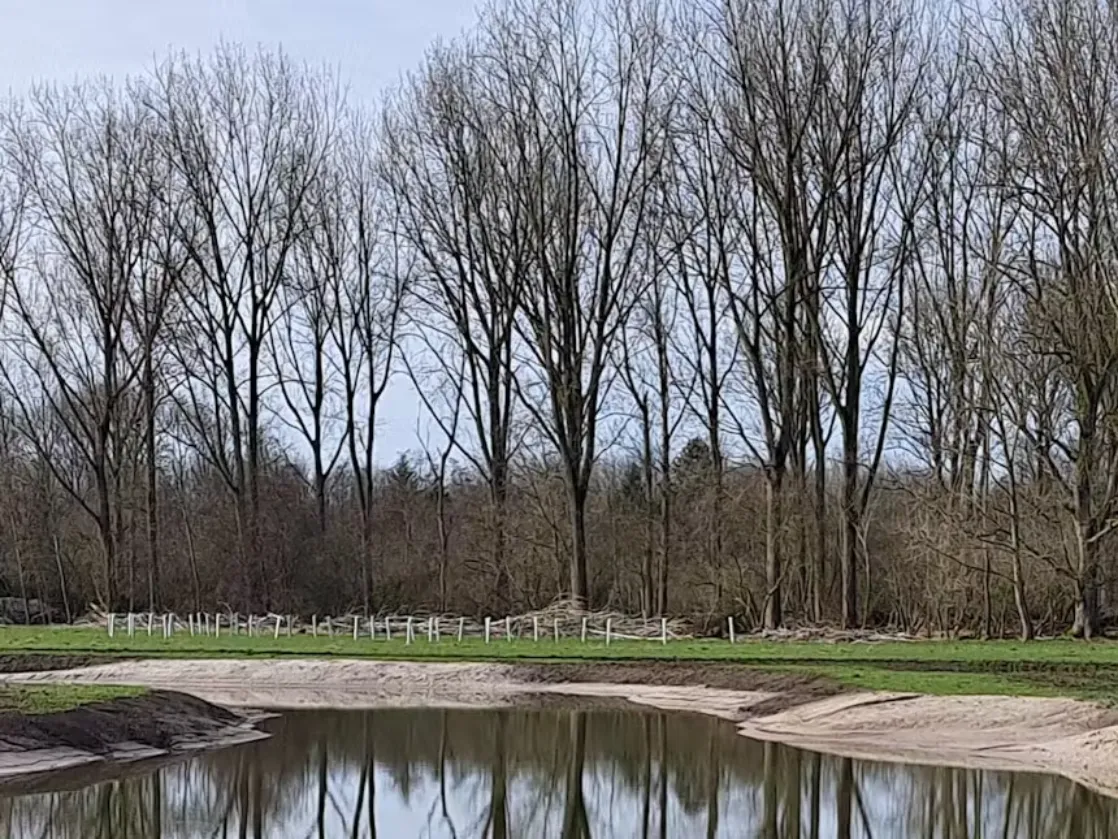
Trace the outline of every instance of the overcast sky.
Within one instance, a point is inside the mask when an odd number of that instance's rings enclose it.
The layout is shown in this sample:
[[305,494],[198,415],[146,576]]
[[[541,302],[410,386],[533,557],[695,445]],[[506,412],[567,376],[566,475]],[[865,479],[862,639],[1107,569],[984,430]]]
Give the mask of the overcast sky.
[[[452,38],[473,23],[480,0],[209,0],[0,0],[0,90],[19,94],[37,80],[65,82],[100,74],[120,78],[143,71],[171,49],[206,52],[222,39],[251,46],[280,46],[295,59],[334,66],[355,100],[370,100],[420,61],[427,46],[438,37]],[[416,447],[419,404],[407,383],[401,378],[385,396],[378,442],[378,461],[389,464],[404,450]]]

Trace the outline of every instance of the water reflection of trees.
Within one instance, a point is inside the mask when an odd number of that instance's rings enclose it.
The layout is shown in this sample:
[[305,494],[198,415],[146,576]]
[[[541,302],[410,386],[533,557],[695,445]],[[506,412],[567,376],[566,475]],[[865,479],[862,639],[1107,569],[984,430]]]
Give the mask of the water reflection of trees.
[[137,837],[372,837],[401,835],[401,819],[418,819],[428,836],[473,837],[555,836],[567,839],[620,836],[754,836],[760,839],[809,839],[908,836],[926,839],[1110,837],[1117,804],[1063,780],[1040,776],[861,763],[745,740],[724,725],[701,717],[614,712],[383,711],[294,713],[274,721],[270,740],[163,767],[151,773],[73,791],[0,799],[0,836],[126,839]]

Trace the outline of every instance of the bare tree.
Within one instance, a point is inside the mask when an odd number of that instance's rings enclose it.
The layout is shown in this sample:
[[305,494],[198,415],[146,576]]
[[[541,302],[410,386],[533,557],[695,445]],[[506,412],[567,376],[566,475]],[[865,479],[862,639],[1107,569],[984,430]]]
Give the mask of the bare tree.
[[[440,431],[446,432],[441,445],[435,447],[428,443],[424,445],[424,454],[430,474],[435,500],[439,556],[438,569],[438,600],[440,613],[447,611],[449,575],[451,520],[449,507],[448,474],[452,456],[458,445],[457,439],[458,427],[464,401],[461,387],[465,376],[460,372],[456,382],[456,387],[451,391],[447,400],[449,404],[447,421],[438,423]],[[432,411],[435,407],[425,395],[423,399],[427,411]]]
[[269,351],[278,398],[275,410],[278,421],[305,443],[310,459],[310,485],[315,498],[319,531],[325,533],[328,525],[327,484],[347,445],[344,391],[333,383],[338,379],[332,375],[338,364],[335,342],[339,334],[339,322],[347,308],[343,303],[347,273],[351,268],[353,250],[349,234],[350,210],[345,171],[339,171],[339,161],[329,160],[308,192],[301,220],[301,232],[291,254],[288,269],[278,291],[276,326],[268,335]]
[[[667,614],[668,580],[672,560],[672,455],[676,436],[686,417],[685,411],[678,407],[678,395],[686,402],[694,388],[694,377],[683,374],[672,365],[679,310],[679,300],[670,277],[671,247],[653,240],[648,243],[644,270],[649,281],[645,297],[638,303],[617,340],[615,365],[631,401],[639,428],[641,473],[645,510],[645,539],[641,567],[641,608],[644,615]],[[665,232],[666,225],[655,223],[648,226],[652,235]],[[663,202],[662,211],[671,212],[670,204]]]
[[[900,341],[898,323],[905,306],[905,286],[913,256],[913,215],[920,198],[926,158],[917,140],[917,116],[922,105],[929,58],[927,29],[917,6],[872,2],[820,9],[811,29],[819,34],[815,50],[831,62],[818,93],[817,117],[804,141],[811,145],[818,187],[829,192],[828,209],[831,226],[827,262],[818,287],[809,291],[812,330],[823,382],[841,428],[843,473],[841,563],[843,625],[852,626],[858,622],[858,559],[865,561],[869,583],[869,554],[865,549],[864,519],[886,444],[893,405]],[[862,458],[862,438],[869,433],[874,441],[867,461]],[[866,405],[867,391],[876,382],[878,405]]]
[[147,255],[133,274],[126,315],[129,322],[133,356],[139,366],[139,385],[142,395],[143,450],[145,524],[148,558],[148,605],[153,610],[159,609],[162,601],[159,491],[160,431],[160,412],[168,401],[169,385],[167,374],[171,359],[172,329],[180,315],[177,305],[182,299],[179,286],[188,276],[186,251],[180,244],[175,228],[181,196],[170,160],[158,149],[153,155],[148,176],[148,187],[153,195],[152,224],[148,232]]
[[725,69],[724,89],[714,94],[711,109],[722,152],[736,164],[736,171],[723,176],[734,183],[724,213],[735,234],[722,276],[744,358],[747,414],[734,413],[742,437],[753,456],[763,464],[766,478],[766,541],[764,623],[771,628],[782,624],[783,543],[787,541],[784,506],[789,465],[805,441],[805,404],[818,351],[822,277],[832,257],[835,188],[817,147],[820,133],[835,126],[826,126],[827,68],[837,34],[829,28],[829,13],[811,4],[779,1],[769,4],[727,3],[717,27],[722,42],[714,56]]
[[671,245],[671,274],[684,318],[673,339],[672,365],[682,380],[696,385],[676,394],[684,397],[693,416],[705,432],[710,452],[712,483],[708,493],[707,562],[712,569],[720,569],[723,561],[725,475],[724,430],[729,378],[739,369],[729,297],[730,275],[737,275],[741,267],[740,234],[734,215],[741,185],[728,152],[722,122],[724,79],[714,55],[718,38],[707,21],[707,9],[698,9],[695,17],[681,22],[678,37],[693,45],[694,51],[677,56],[680,74],[685,80],[675,111],[669,162],[664,175],[667,237]]
[[183,379],[174,390],[180,417],[193,445],[216,467],[235,499],[241,538],[240,553],[244,604],[269,603],[269,575],[259,541],[260,481],[263,455],[268,339],[275,321],[278,296],[297,241],[303,231],[308,196],[333,140],[338,98],[331,79],[303,70],[281,54],[249,54],[239,48],[222,45],[209,61],[174,57],[158,68],[155,83],[150,89],[148,105],[159,121],[168,154],[185,196],[178,224],[179,239],[199,282],[183,284],[184,316],[177,351]]
[[46,87],[35,89],[25,108],[15,109],[5,127],[4,150],[28,197],[27,261],[11,270],[8,348],[0,364],[24,434],[57,480],[97,525],[102,559],[101,602],[111,608],[115,603],[117,558],[122,538],[124,493],[122,486],[140,401],[134,391],[140,367],[131,346],[129,314],[132,288],[149,268],[155,201],[150,178],[154,149],[150,120],[130,97],[117,93],[105,83],[63,90]]
[[997,112],[1003,115],[1014,142],[1013,165],[998,186],[1021,215],[1014,242],[1017,248],[998,265],[1026,298],[1027,314],[1023,348],[1037,358],[1057,362],[1049,382],[1064,393],[1069,410],[1064,427],[1026,429],[1046,464],[1048,476],[1063,487],[1074,528],[1077,561],[1074,633],[1090,638],[1099,631],[1100,548],[1113,527],[1118,497],[1118,443],[1113,422],[1118,350],[1115,335],[1114,274],[1116,264],[1114,203],[1118,195],[1118,160],[1111,139],[1118,124],[1114,95],[1118,88],[1118,51],[1114,46],[1115,23],[1108,9],[1078,0],[1065,0],[1047,7],[1024,3],[1003,8],[1003,24],[985,58],[989,85]]
[[360,117],[352,123],[344,150],[343,201],[336,209],[342,214],[334,265],[330,268],[338,283],[332,297],[336,308],[333,318],[333,349],[343,384],[344,434],[360,507],[361,529],[360,562],[365,613],[371,614],[374,589],[374,516],[376,504],[376,431],[382,399],[395,372],[408,285],[412,278],[412,257],[402,238],[400,206],[390,190],[381,190],[381,165],[375,125]]
[[[497,604],[507,604],[511,595],[507,555],[510,465],[515,453],[514,353],[517,306],[534,257],[529,219],[522,197],[532,188],[532,173],[521,125],[516,118],[518,90],[511,44],[492,34],[456,47],[434,49],[388,121],[396,152],[390,156],[389,185],[400,204],[402,233],[422,269],[413,290],[417,303],[414,329],[409,339],[425,356],[409,365],[419,392],[429,385],[454,387],[460,371],[466,377],[460,388],[468,433],[450,434],[448,414],[434,410],[430,415],[488,486],[491,522],[490,562]],[[450,414],[457,421],[457,405]]]
[[598,452],[600,418],[611,383],[610,350],[645,282],[637,270],[642,228],[647,223],[650,192],[665,158],[666,107],[672,96],[666,72],[665,29],[659,8],[628,2],[612,5],[574,0],[542,0],[511,5],[496,25],[501,38],[515,44],[526,123],[519,127],[535,174],[533,187],[518,196],[528,216],[534,252],[532,270],[521,295],[520,331],[537,375],[519,380],[524,404],[559,455],[564,468],[571,533],[570,594],[577,603],[590,603],[590,584],[586,538],[586,501]]

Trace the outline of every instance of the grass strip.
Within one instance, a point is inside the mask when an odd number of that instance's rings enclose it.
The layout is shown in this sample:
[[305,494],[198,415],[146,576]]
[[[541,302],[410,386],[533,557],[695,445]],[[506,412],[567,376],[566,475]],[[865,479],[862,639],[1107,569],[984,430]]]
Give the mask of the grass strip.
[[136,697],[147,693],[146,689],[139,687],[107,685],[90,686],[57,684],[45,685],[24,685],[8,684],[0,686],[0,712],[34,715],[63,712],[86,705],[124,698]]

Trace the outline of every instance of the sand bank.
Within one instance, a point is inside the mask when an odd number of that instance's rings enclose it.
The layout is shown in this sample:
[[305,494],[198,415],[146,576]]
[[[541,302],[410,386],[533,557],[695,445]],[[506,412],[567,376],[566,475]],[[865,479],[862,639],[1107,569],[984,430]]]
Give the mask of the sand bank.
[[1078,700],[986,696],[939,697],[910,694],[852,693],[833,695],[802,679],[791,681],[743,668],[707,668],[669,664],[620,666],[579,665],[574,667],[535,665],[395,662],[325,659],[240,660],[234,659],[124,661],[69,670],[3,675],[0,680],[138,685],[188,693],[208,702],[229,707],[272,709],[322,707],[498,707],[520,704],[539,694],[619,698],[665,710],[707,713],[735,723],[743,735],[854,758],[1060,774],[1100,792],[1118,796],[1118,713]]

